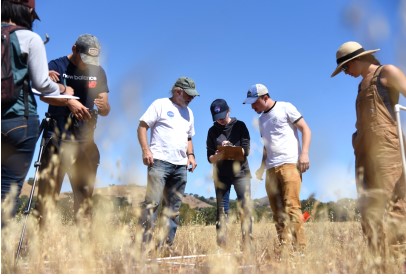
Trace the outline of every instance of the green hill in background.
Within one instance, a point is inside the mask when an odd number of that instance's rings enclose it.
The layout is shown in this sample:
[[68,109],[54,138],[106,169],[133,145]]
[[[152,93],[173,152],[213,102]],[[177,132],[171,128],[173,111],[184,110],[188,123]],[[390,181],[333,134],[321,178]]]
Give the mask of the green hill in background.
[[[146,187],[133,184],[127,185],[111,185],[107,187],[96,188],[94,192],[94,196],[95,207],[99,204],[112,204],[117,210],[117,212],[125,212],[125,216],[120,218],[125,221],[130,221],[133,217],[133,211],[144,199]],[[322,203],[312,196],[307,199],[301,201],[302,211],[310,214],[310,221],[328,221],[333,222],[354,221],[358,221],[360,216],[354,199],[341,199],[336,202]],[[181,224],[215,224],[216,216],[216,201],[214,197],[206,198],[196,194],[185,194],[182,200],[181,212]],[[253,200],[254,211],[253,213],[254,221],[267,220],[272,220],[272,213],[267,196],[262,198]],[[73,218],[73,194],[70,192],[60,194],[58,205],[62,212],[65,216]],[[28,199],[32,186],[25,182],[20,197],[20,212],[24,208]],[[230,218],[238,220],[238,205],[236,200],[230,200]]]

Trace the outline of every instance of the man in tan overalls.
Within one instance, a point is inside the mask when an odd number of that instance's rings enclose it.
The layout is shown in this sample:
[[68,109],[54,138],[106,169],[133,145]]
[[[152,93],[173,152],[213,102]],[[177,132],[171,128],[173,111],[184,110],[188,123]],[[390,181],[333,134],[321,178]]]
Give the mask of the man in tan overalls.
[[335,76],[342,71],[346,74],[356,77],[362,76],[362,80],[359,85],[356,103],[356,112],[357,116],[356,131],[353,136],[353,144],[356,161],[356,180],[359,197],[359,206],[361,214],[361,225],[372,253],[385,257],[387,252],[387,244],[395,252],[402,254],[406,259],[406,231],[405,227],[406,219],[406,185],[403,171],[401,155],[394,109],[394,105],[398,103],[400,92],[406,97],[406,77],[400,69],[392,65],[381,66],[379,62],[372,54],[380,49],[366,51],[358,42],[346,42],[339,47],[336,56],[338,65],[331,77]]

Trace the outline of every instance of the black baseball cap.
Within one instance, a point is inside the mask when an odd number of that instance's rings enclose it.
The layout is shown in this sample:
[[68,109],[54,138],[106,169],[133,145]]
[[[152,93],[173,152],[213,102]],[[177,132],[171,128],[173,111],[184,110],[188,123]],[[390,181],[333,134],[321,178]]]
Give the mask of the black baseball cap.
[[226,117],[228,110],[229,112],[229,107],[227,103],[224,99],[217,99],[213,101],[210,107],[210,110],[212,115],[213,121],[216,121],[220,119],[224,119]]

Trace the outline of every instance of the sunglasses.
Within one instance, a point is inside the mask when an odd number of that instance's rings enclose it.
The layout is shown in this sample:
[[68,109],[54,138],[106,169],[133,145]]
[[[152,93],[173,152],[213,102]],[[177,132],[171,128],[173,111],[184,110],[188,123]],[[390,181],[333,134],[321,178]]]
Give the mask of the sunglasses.
[[183,95],[184,96],[185,96],[189,98],[193,99],[197,96],[192,96],[188,94],[187,93],[186,91],[182,89]]
[[344,64],[346,65],[343,65],[341,69],[342,69],[343,72],[346,72],[347,71],[349,67],[348,64]]

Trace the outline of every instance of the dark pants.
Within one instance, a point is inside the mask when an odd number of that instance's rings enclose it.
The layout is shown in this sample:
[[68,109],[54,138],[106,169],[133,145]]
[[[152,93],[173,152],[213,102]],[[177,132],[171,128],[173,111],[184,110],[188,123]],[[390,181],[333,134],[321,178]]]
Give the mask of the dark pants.
[[[38,116],[34,115],[27,118],[23,116],[9,119],[2,119],[1,124],[1,189],[2,211],[2,226],[3,224],[3,220],[13,216],[16,214],[18,199],[25,179],[32,161],[39,132],[39,123]],[[14,206],[9,212],[3,213],[3,202],[10,192],[12,185],[17,185],[17,193],[13,200]]]
[[166,242],[169,246],[173,243],[178,225],[179,225],[179,211],[182,201],[187,180],[187,174],[186,165],[176,165],[160,160],[154,159],[154,165],[148,168],[148,180],[145,201],[141,203],[142,213],[140,219],[140,224],[144,227],[143,239],[143,243],[149,243],[152,238],[152,234],[158,214],[158,210],[162,200],[162,213],[165,223],[163,231],[164,231],[166,237],[157,241],[159,246]]
[[250,203],[251,205],[250,182],[250,178],[246,176],[247,177],[238,177],[230,179],[223,179],[215,181],[215,187],[217,206],[216,228],[217,232],[217,244],[223,247],[226,243],[227,237],[227,224],[229,208],[229,198],[231,186],[233,185],[237,195],[237,199],[241,206],[239,209],[239,213],[241,222],[241,227],[243,242],[249,242],[252,235],[252,213]]
[[80,142],[62,141],[60,144],[52,138],[45,148],[44,151],[40,169],[40,176],[38,184],[38,201],[36,208],[42,218],[42,225],[45,221],[47,216],[47,212],[54,208],[56,196],[60,194],[63,180],[66,174],[68,175],[72,188],[74,199],[74,210],[77,218],[79,210],[82,210],[84,216],[89,216],[91,212],[91,199],[94,189],[97,170],[100,160],[100,156],[99,151],[96,145],[93,141],[85,142]]

